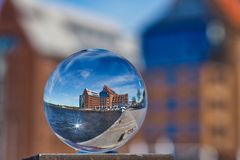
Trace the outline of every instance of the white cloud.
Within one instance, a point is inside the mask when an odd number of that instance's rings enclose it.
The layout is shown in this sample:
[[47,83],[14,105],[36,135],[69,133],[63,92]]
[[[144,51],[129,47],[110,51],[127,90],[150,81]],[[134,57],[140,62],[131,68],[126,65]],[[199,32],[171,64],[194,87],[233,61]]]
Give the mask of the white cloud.
[[80,74],[83,78],[84,79],[86,80],[90,75],[90,71],[84,70],[82,70],[81,69]]
[[119,75],[121,76],[117,76],[107,79],[108,80],[104,79],[99,81],[93,86],[97,86],[95,87],[104,85],[113,86],[119,86],[120,84],[129,83],[134,83],[136,79],[136,77],[131,75]]

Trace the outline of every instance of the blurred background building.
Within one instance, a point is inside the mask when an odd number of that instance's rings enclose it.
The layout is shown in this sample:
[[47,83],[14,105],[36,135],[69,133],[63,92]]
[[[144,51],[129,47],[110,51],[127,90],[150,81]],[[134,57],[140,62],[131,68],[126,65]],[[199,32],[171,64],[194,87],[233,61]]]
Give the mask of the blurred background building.
[[[240,2],[236,0],[174,0],[158,3],[151,1],[157,7],[147,8],[145,12],[139,7],[139,15],[134,17],[142,17],[141,26],[136,28],[124,23],[131,22],[138,5],[146,6],[146,0],[136,3],[127,1],[107,3],[111,9],[119,11],[115,18],[106,16],[112,13],[105,7],[99,4],[97,9],[90,2],[86,3],[78,1],[69,5],[59,5],[60,2],[54,1],[50,3],[43,0],[5,0],[0,3],[0,136],[0,159],[15,160],[31,154],[42,152],[74,152],[55,137],[48,126],[43,113],[43,92],[46,81],[49,75],[63,58],[77,51],[88,48],[105,48],[121,54],[130,60],[142,73],[147,87],[149,102],[149,107],[145,122],[139,133],[127,144],[118,150],[121,152],[173,154],[178,159],[237,159],[240,145],[240,97],[240,68],[239,64],[240,46]],[[127,19],[121,23],[116,21],[123,14],[127,14]],[[87,3],[95,12],[85,9]],[[80,8],[70,6],[77,4]],[[144,17],[143,13],[151,15]],[[125,30],[131,28],[130,32]]]

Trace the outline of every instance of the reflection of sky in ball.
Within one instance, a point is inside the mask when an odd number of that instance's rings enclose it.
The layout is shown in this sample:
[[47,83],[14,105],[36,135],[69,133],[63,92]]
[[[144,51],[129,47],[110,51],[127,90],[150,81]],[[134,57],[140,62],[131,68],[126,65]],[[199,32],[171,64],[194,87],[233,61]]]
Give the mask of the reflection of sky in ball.
[[127,61],[116,55],[104,50],[88,50],[88,52],[81,51],[81,55],[77,53],[69,57],[59,64],[57,68],[49,80],[47,84],[45,89],[44,100],[51,103],[72,106],[79,106],[79,97],[83,92],[84,89],[87,88],[94,91],[99,92],[101,91],[104,85],[107,85],[117,93],[122,94],[128,93],[130,100],[137,95],[138,88],[142,93],[144,89],[142,81],[131,64]]

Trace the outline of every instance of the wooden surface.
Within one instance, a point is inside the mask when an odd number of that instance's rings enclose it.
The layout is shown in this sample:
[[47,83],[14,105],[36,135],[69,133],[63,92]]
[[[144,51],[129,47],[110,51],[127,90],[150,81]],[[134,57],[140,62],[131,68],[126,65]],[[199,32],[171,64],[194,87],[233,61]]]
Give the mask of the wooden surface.
[[40,154],[30,157],[22,159],[24,160],[173,160],[173,157],[169,155],[150,154],[83,154],[79,155],[75,154]]

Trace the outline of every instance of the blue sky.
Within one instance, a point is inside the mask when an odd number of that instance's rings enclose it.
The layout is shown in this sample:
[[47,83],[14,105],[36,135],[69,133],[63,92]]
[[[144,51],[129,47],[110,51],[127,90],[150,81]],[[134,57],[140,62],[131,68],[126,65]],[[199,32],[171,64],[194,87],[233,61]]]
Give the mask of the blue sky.
[[87,88],[94,91],[99,92],[101,91],[104,85],[107,85],[114,90],[117,94],[129,94],[129,99],[130,101],[134,95],[135,97],[139,88],[142,94],[144,90],[144,86],[143,82],[133,67],[126,62],[120,59],[114,55],[104,51],[95,51],[90,54],[73,55],[65,60],[61,63],[59,65],[50,78],[47,83],[45,90],[44,96],[44,100],[51,103],[72,106],[79,106],[79,97],[83,92],[84,89]]
[[98,0],[100,1],[92,0],[53,0],[49,1],[47,0],[43,0],[41,1],[46,1],[46,3],[50,3],[54,4],[67,6],[72,7],[77,9],[81,9],[92,12],[97,14],[108,18],[111,19],[121,25],[125,31],[129,32],[131,34],[138,35],[141,31],[142,28],[147,24],[154,20],[154,19],[162,17],[166,12],[172,4],[174,0],[118,0]]

